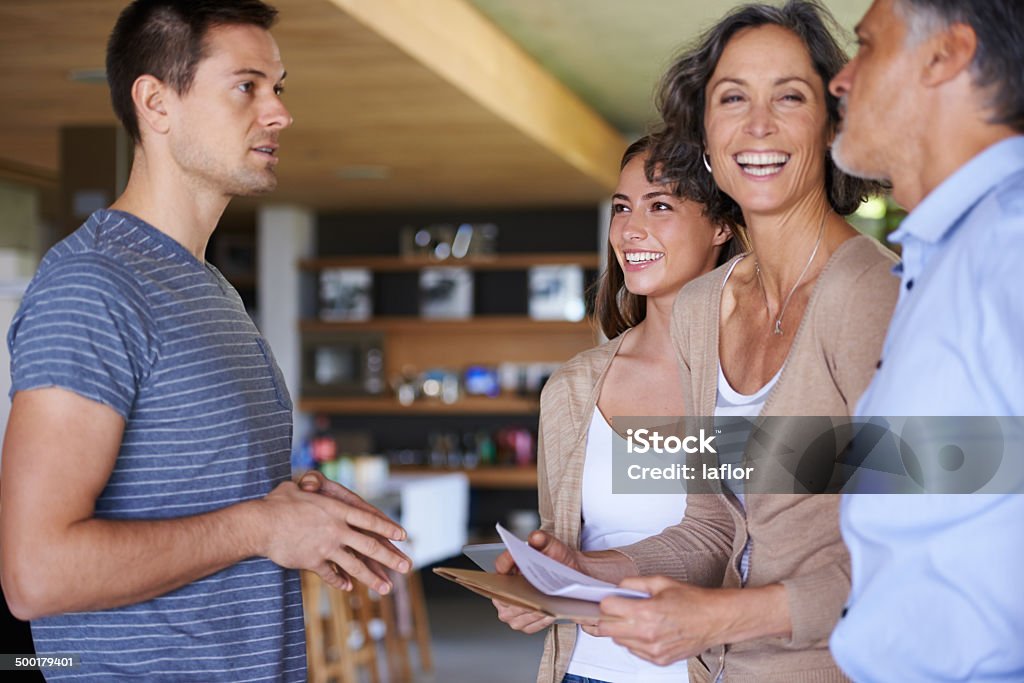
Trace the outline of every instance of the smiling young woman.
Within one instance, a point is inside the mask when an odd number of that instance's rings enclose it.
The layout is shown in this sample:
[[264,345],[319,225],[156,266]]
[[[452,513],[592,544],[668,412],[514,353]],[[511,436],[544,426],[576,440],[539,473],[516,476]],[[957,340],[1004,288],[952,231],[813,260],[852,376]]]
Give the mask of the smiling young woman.
[[[683,416],[684,392],[668,328],[674,302],[682,286],[723,262],[730,252],[731,231],[726,224],[707,219],[702,206],[681,194],[677,185],[650,180],[645,171],[651,139],[645,137],[629,147],[624,154],[619,181],[612,197],[608,261],[598,289],[595,318],[611,341],[573,357],[548,381],[541,398],[539,455],[539,494],[542,528],[575,549],[597,551],[645,538],[680,520],[686,507],[685,493],[623,496],[612,492],[611,460],[615,415]],[[559,624],[550,631],[538,681],[645,681],[651,683],[685,680],[686,662],[663,668],[644,661],[606,639],[594,637],[571,624]],[[536,613],[496,601],[499,617],[513,628],[531,633],[550,627],[553,620]],[[510,570],[511,562],[499,560],[499,569]]]

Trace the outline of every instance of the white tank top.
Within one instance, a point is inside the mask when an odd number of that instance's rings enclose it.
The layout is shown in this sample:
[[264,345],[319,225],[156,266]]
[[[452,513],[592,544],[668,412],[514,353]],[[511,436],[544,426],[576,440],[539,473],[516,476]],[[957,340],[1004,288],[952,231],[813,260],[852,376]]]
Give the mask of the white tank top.
[[[684,515],[686,504],[685,494],[612,494],[612,439],[620,439],[596,406],[588,433],[582,481],[582,514],[581,546],[583,550],[602,550],[637,542],[679,522]],[[662,668],[635,656],[608,638],[595,638],[578,629],[576,644],[568,668],[568,673],[615,683],[679,683],[688,680],[685,660]]]

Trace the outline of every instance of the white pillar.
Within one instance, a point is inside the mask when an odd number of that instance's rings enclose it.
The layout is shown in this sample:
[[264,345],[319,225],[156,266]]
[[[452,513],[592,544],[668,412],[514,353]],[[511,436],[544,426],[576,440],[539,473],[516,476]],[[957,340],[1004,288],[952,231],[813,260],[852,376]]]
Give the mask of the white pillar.
[[[306,208],[282,205],[261,206],[257,214],[257,252],[258,268],[257,295],[258,325],[268,342],[280,367],[293,400],[297,405],[301,384],[301,340],[298,324],[302,316],[302,283],[297,261],[311,256],[314,248],[315,212]],[[297,442],[309,429],[296,411],[295,435]]]

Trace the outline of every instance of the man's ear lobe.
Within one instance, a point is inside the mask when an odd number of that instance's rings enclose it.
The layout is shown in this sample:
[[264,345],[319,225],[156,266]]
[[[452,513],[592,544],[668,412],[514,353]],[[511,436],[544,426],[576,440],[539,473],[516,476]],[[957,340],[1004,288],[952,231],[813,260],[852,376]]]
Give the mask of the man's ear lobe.
[[928,64],[924,67],[923,78],[924,85],[934,87],[953,80],[969,69],[977,51],[977,37],[973,29],[968,24],[954,23],[938,32],[926,42],[930,51]]
[[170,124],[167,107],[169,91],[167,85],[152,75],[141,75],[133,84],[131,91],[140,129],[144,128],[158,134],[164,134],[169,130]]

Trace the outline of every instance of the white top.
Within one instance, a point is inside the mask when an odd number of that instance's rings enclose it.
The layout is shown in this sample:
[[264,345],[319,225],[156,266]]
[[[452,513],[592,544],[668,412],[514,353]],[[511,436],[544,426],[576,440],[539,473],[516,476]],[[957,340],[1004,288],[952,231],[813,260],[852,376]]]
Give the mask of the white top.
[[[722,430],[716,440],[718,448],[719,462],[723,464],[741,465],[751,429],[733,430],[724,427],[719,418],[757,417],[761,412],[769,394],[776,384],[782,372],[782,368],[763,386],[752,394],[742,394],[733,388],[724,374],[721,364],[719,362],[716,405],[715,409],[716,427]],[[747,582],[752,544],[749,537],[740,559],[739,571],[743,584]],[[728,478],[723,481],[729,489],[744,506],[744,480]],[[739,261],[738,259],[727,273],[726,281]],[[736,426],[738,421],[727,421]]]
[[[620,439],[596,406],[589,430],[582,481],[582,508],[581,549],[586,551],[606,549],[637,542],[679,522],[684,515],[686,503],[685,493],[673,494],[612,494],[612,439]],[[637,657],[608,638],[595,638],[578,629],[576,643],[568,668],[568,673],[615,683],[677,683],[687,680],[687,668],[684,660],[662,668]]]

